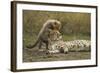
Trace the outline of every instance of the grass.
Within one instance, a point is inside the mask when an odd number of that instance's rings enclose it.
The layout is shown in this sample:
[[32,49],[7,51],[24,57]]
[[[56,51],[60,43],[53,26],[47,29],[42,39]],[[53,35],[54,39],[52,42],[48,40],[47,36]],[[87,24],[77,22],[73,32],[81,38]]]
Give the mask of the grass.
[[[77,40],[81,39],[79,40],[83,39],[86,40],[90,40],[90,36],[84,35],[85,36],[81,35],[61,35],[64,37],[62,37],[64,41],[76,40],[79,39]],[[30,45],[34,44],[37,39],[37,35],[31,35],[33,36],[27,35],[26,34],[23,38],[23,44],[24,42],[23,46],[25,49],[27,45]]]
[[[45,52],[39,52],[39,49],[37,47],[30,49],[26,48],[26,46],[34,44],[37,38],[37,35],[41,28],[44,23],[49,19],[55,19],[59,20],[62,24],[62,28],[63,27],[61,31],[62,31],[63,40],[66,41],[79,39],[90,40],[90,36],[86,35],[92,32],[90,31],[91,25],[91,14],[89,13],[72,12],[64,12],[50,11],[46,11],[30,10],[23,10],[23,62],[28,62],[45,61],[52,61],[67,60],[71,60],[86,59],[90,59],[90,53],[91,53],[90,51],[86,52],[69,52],[68,54],[64,54],[60,53],[61,54],[46,55]],[[72,34],[74,33],[75,35]],[[69,34],[71,35],[68,35]]]
[[[43,51],[39,51],[38,47],[37,47],[30,49],[26,48],[26,46],[32,44],[30,45],[34,44],[37,38],[37,36],[33,35],[32,36],[26,35],[28,36],[24,36],[23,39],[23,62],[33,62],[48,61],[55,61],[70,60],[77,60],[90,59],[91,57],[91,51],[83,51],[79,52],[71,51],[67,54],[60,53],[58,54],[52,54],[48,55]],[[90,40],[90,37],[88,36],[79,35],[75,36],[69,35],[65,36],[67,35],[61,35],[63,36],[63,40],[66,41],[70,40],[81,39]]]
[[45,54],[45,52],[39,52],[37,49],[37,51],[33,49],[31,51],[27,50],[24,50],[24,54],[25,54],[23,58],[23,62],[35,62],[48,61],[62,61],[67,60],[65,61],[70,60],[79,60],[90,59],[91,57],[91,52],[90,51],[84,52],[85,51],[81,52],[70,52],[67,54],[62,53],[54,54]]
[[79,39],[78,40],[84,39],[85,40],[90,40],[90,36],[82,35],[62,35],[63,37],[64,42],[65,41],[75,40]]

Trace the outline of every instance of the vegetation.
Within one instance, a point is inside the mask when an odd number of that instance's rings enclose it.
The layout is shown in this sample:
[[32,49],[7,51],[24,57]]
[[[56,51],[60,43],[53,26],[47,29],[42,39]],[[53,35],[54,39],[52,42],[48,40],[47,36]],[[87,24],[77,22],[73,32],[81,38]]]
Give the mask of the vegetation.
[[[86,39],[90,40],[91,32],[91,28],[90,30],[91,26],[90,24],[91,20],[90,22],[91,15],[90,13],[86,13],[72,12],[63,12],[47,11],[41,11],[27,10],[23,10],[23,49],[27,48],[26,47],[26,45],[30,44],[34,44],[35,40],[36,42],[37,36],[38,34],[43,25],[47,20],[51,19],[55,19],[59,20],[62,24],[61,30],[60,31],[63,37],[63,39],[64,41],[78,39]],[[26,52],[24,52],[23,50],[24,54],[24,59],[25,57]]]

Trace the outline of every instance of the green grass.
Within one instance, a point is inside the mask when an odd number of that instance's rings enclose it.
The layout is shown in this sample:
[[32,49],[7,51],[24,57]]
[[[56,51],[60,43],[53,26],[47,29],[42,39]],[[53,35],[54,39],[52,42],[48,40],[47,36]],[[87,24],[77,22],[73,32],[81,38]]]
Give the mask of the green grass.
[[[62,39],[65,41],[76,40],[82,40],[80,39],[86,40],[90,40],[90,36],[83,35],[85,36],[81,35],[75,35],[77,36],[73,35],[62,35]],[[37,39],[37,36],[35,35],[29,36],[31,35],[25,35],[23,38],[23,45],[24,49],[27,45],[31,45],[34,44]]]
[[32,36],[28,35],[25,35],[23,38],[23,47],[26,48],[26,46],[34,44],[37,39],[37,36],[33,35]]
[[62,34],[63,38],[64,41],[77,40],[82,40],[80,39],[86,40],[90,40],[90,36],[77,35],[63,35]]

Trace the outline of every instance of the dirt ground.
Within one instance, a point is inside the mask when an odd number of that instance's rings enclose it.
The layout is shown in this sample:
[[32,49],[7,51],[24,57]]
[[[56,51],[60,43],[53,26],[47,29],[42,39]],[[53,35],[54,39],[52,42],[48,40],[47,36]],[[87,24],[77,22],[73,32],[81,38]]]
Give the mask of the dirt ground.
[[23,49],[23,62],[35,62],[48,61],[56,61],[69,60],[77,60],[90,59],[91,57],[91,52],[89,51],[82,51],[78,52],[72,51],[74,52],[69,52],[66,54],[62,53],[50,54],[46,54],[46,52],[44,51],[39,51],[39,49],[35,48],[33,49]]

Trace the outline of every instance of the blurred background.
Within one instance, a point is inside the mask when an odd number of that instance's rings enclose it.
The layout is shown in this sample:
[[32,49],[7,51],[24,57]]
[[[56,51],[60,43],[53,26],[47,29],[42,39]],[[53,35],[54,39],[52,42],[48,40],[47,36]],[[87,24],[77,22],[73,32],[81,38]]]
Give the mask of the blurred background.
[[33,44],[36,41],[37,37],[37,36],[43,25],[47,20],[51,19],[55,19],[60,21],[62,25],[62,26],[60,30],[61,35],[62,33],[63,39],[64,41],[71,40],[81,39],[85,39],[86,41],[86,39],[90,40],[91,31],[90,27],[91,29],[91,20],[90,22],[91,14],[89,13],[82,13],[76,12],[78,13],[74,12],[62,12],[46,11],[41,11],[27,10],[23,10],[23,35],[24,47],[29,44]]
[[[26,46],[32,45],[36,42],[37,38],[38,35],[43,25],[47,20],[51,19],[55,19],[60,21],[62,26],[60,30],[61,35],[62,33],[62,38],[64,41],[77,40],[77,39],[90,40],[91,34],[90,35],[91,31],[91,23],[90,18],[91,20],[91,14],[87,13],[71,12],[63,12],[47,11],[43,11],[27,10],[23,10],[23,62],[31,62],[50,61],[54,61],[69,60],[73,60],[90,59],[91,57],[91,53],[88,49],[89,49],[91,48],[86,48],[84,49],[89,51],[85,52],[86,51],[81,52],[76,52],[74,51],[79,48],[75,48],[69,50],[74,52],[70,52],[67,54],[58,53],[60,54],[54,54],[53,56],[49,55],[45,55],[45,51],[40,52],[38,46],[37,46],[33,48],[29,51],[29,48],[26,48]],[[42,47],[41,49],[45,50],[45,46],[44,48]]]

